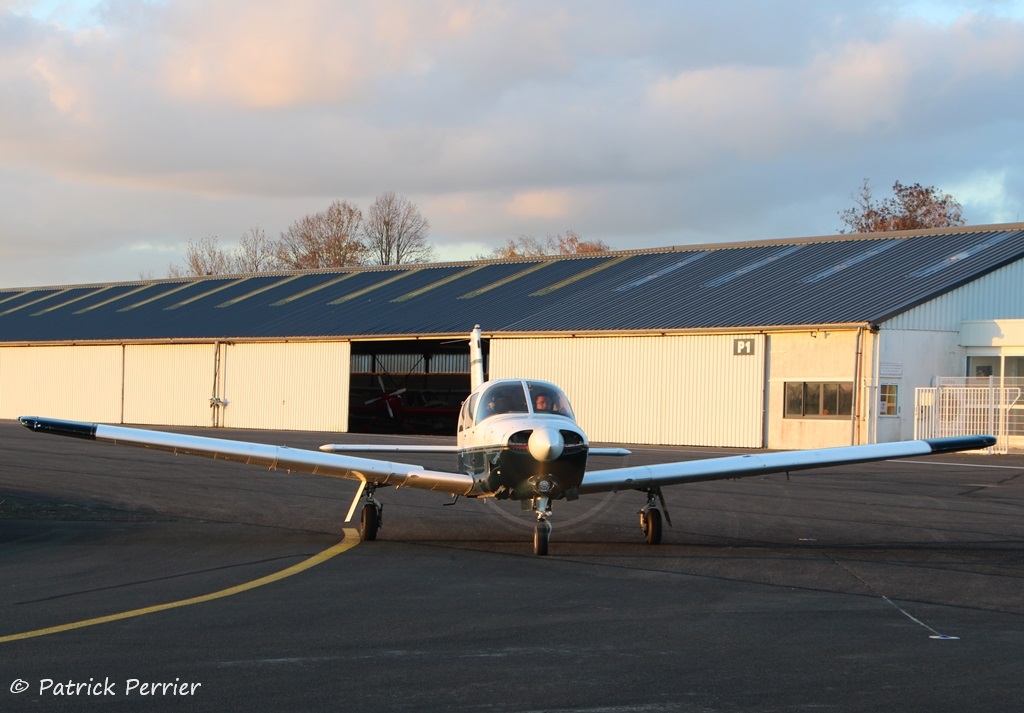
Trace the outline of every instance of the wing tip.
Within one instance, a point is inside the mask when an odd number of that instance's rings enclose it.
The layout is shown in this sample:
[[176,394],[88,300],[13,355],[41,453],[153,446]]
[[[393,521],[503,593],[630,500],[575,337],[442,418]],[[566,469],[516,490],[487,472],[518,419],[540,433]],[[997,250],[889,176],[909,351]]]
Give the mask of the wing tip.
[[59,435],[90,440],[94,440],[98,424],[44,418],[33,416],[23,416],[18,418],[19,422],[25,427],[34,432],[45,433],[53,435]]
[[973,450],[991,447],[995,445],[997,441],[997,437],[990,435],[974,435],[970,436],[957,436],[933,439],[924,439],[934,453],[942,453]]

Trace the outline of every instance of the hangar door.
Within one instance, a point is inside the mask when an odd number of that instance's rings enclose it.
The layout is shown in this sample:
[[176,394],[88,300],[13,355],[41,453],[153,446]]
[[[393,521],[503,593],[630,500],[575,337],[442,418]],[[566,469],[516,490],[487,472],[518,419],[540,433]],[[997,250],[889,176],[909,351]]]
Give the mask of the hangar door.
[[758,448],[764,445],[764,404],[765,382],[764,335],[755,334],[670,336],[500,339],[490,340],[490,378],[538,378],[555,382],[567,391],[579,422],[591,440],[640,444],[691,445]]
[[252,428],[343,432],[347,430],[350,346],[348,342],[289,342],[285,343],[232,343],[225,348],[219,368],[219,392],[222,426],[234,428]]
[[34,415],[85,421],[119,422],[121,418],[121,384],[123,352],[120,345],[84,346],[33,346],[0,348],[0,419]]
[[129,345],[125,346],[124,403],[124,423],[203,427],[257,428],[291,430],[345,431],[347,413],[349,344],[345,342],[290,342],[286,343],[232,343]]
[[123,422],[127,424],[142,424],[197,427],[216,425],[211,418],[210,400],[215,380],[215,361],[219,344],[132,345],[125,345],[125,360],[123,389],[124,407]]

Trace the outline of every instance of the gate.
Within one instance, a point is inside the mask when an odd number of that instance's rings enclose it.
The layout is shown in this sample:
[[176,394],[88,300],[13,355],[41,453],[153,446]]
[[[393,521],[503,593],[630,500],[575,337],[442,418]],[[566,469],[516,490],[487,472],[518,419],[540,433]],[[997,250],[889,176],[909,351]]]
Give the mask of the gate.
[[966,435],[987,434],[996,436],[998,442],[986,452],[1004,454],[1008,451],[1010,439],[1010,411],[1020,398],[1022,390],[1018,387],[975,386],[951,385],[947,384],[936,387],[916,388],[915,393],[915,438],[924,439]]

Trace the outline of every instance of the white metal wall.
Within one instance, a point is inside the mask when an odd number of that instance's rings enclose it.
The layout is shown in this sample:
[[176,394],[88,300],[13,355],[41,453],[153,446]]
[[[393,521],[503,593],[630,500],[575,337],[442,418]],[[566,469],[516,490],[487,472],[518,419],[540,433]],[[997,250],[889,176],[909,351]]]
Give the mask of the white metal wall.
[[881,324],[882,330],[925,330],[959,332],[962,320],[970,320],[1024,318],[1024,260],[1019,260],[899,315]]
[[[0,418],[36,415],[96,422],[201,427],[216,425],[228,427],[336,431],[347,431],[350,351],[348,342],[296,342],[288,343],[193,344],[8,347],[0,348]],[[225,405],[211,408],[211,397],[220,398]]]
[[168,344],[164,345],[125,345],[124,394],[124,424],[153,424],[200,427],[212,425],[210,399],[213,394],[216,350],[216,344]]
[[0,419],[31,415],[78,420],[119,422],[121,418],[122,347],[118,345],[97,346],[32,346],[0,348]]
[[[492,339],[490,343],[490,378],[537,378],[554,382],[566,390],[581,425],[591,440],[609,442],[749,447],[762,447],[764,438],[763,414],[765,381],[764,335],[741,334],[733,335],[682,335],[647,337]],[[735,354],[737,339],[752,347],[752,353]]]
[[221,366],[222,376],[220,397],[225,403],[222,423],[225,427],[333,431],[347,431],[349,384],[350,348],[349,342],[291,342],[287,343],[255,343],[233,344],[226,350]]

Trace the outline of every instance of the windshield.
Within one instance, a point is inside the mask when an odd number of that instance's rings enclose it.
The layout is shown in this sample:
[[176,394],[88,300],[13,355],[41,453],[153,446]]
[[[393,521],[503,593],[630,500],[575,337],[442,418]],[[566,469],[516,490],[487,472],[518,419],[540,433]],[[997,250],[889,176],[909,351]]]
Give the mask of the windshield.
[[562,391],[552,384],[544,382],[526,382],[530,396],[530,402],[534,413],[543,414],[552,414],[572,418],[573,416],[568,400]]
[[494,415],[509,413],[524,413],[528,412],[526,397],[522,382],[515,381],[513,382],[498,382],[488,388],[482,395],[480,399],[476,417],[477,422]]
[[478,403],[469,405],[471,410],[475,409],[475,422],[477,423],[491,416],[512,413],[527,413],[556,415],[573,419],[573,414],[565,394],[556,385],[546,382],[512,380],[496,382],[481,393]]

